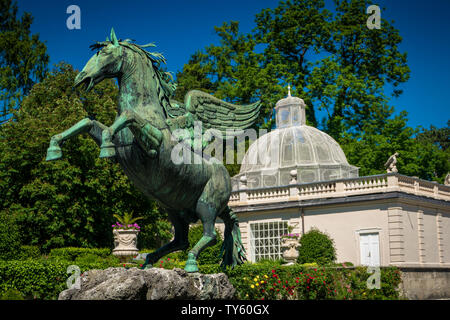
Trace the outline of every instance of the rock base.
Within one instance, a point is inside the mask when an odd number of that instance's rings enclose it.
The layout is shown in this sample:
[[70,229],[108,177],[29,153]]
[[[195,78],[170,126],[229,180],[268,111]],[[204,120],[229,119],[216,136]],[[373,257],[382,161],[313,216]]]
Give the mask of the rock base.
[[224,273],[214,274],[189,273],[181,269],[176,269],[170,270],[159,268],[154,268],[142,270],[137,268],[109,268],[104,270],[90,270],[84,273],[81,279],[79,289],[73,288],[62,291],[59,296],[58,300],[168,300],[172,299],[195,300],[220,299],[233,299],[235,290]]

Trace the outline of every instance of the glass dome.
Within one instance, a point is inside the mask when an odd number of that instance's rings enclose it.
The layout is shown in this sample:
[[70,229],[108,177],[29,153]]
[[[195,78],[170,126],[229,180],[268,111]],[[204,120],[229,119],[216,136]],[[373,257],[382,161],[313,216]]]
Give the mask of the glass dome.
[[358,168],[349,164],[344,153],[338,143],[327,134],[313,127],[306,125],[305,112],[305,104],[301,98],[293,97],[289,94],[287,98],[278,101],[276,105],[276,129],[262,136],[250,146],[242,161],[240,173],[232,178],[232,188],[236,191],[239,187],[239,179],[243,176],[247,177],[247,188],[258,188],[288,185],[291,179],[290,170],[297,169],[297,183],[307,183],[345,178],[358,177]]

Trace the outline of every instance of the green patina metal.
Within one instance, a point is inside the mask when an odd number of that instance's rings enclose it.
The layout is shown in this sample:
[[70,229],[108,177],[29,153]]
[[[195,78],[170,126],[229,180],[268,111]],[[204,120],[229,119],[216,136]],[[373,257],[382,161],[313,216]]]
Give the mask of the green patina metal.
[[103,42],[98,42],[91,46],[96,52],[75,79],[75,86],[86,84],[86,90],[90,90],[98,83],[106,78],[117,78],[119,83],[118,116],[110,128],[97,121],[86,118],[65,131],[52,137],[47,152],[47,160],[58,160],[62,155],[60,145],[64,140],[82,133],[88,133],[101,148],[100,157],[117,159],[129,179],[148,197],[157,200],[167,208],[169,217],[174,226],[175,232],[174,240],[148,255],[144,267],[149,267],[163,256],[173,251],[187,249],[189,224],[201,220],[203,227],[203,236],[189,253],[185,269],[189,272],[198,272],[197,257],[203,249],[214,244],[216,240],[214,227],[217,216],[225,222],[224,244],[222,249],[223,259],[222,266],[234,266],[245,261],[245,253],[241,240],[237,217],[227,205],[231,192],[230,176],[223,164],[203,159],[199,163],[189,164],[175,164],[171,159],[171,153],[177,142],[172,137],[172,131],[182,128],[189,130],[192,139],[194,121],[201,121],[204,130],[209,129],[218,130],[225,136],[227,129],[246,129],[254,123],[259,113],[260,103],[243,106],[234,105],[223,101],[201,91],[191,91],[186,95],[185,104],[169,99],[176,87],[171,81],[171,75],[160,70],[160,63],[166,63],[161,53],[149,52],[143,48],[155,46],[151,44],[143,46],[136,45],[130,40],[118,40],[112,29],[110,38]]

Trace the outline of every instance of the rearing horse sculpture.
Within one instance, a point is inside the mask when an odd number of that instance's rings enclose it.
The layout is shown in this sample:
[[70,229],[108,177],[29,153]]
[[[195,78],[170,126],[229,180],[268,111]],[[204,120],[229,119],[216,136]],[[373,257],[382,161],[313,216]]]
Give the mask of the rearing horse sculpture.
[[[143,48],[155,45],[138,46],[129,40],[119,41],[112,29],[109,39],[103,42],[98,42],[91,47],[98,50],[92,57],[75,79],[75,86],[85,84],[88,91],[105,78],[117,78],[119,83],[118,115],[114,123],[109,127],[89,118],[83,119],[67,130],[52,137],[47,152],[47,160],[58,160],[62,155],[60,145],[63,141],[78,134],[87,133],[94,139],[101,148],[100,157],[109,158],[115,157],[131,181],[149,198],[159,200],[167,209],[169,218],[175,229],[174,240],[147,256],[144,267],[149,267],[163,256],[173,251],[184,250],[188,247],[189,224],[201,220],[203,227],[203,236],[188,254],[185,270],[189,272],[198,272],[198,266],[196,261],[201,250],[216,243],[215,222],[219,216],[225,223],[222,266],[241,264],[245,259],[245,253],[241,240],[237,217],[227,205],[231,192],[230,176],[223,164],[202,158],[199,162],[175,164],[171,157],[172,150],[179,142],[172,138],[172,131],[181,127],[192,131],[193,120],[202,121],[204,129],[214,129],[224,133],[229,129],[246,129],[254,123],[259,114],[260,103],[243,106],[234,105],[220,100],[208,94],[198,91],[191,91],[186,96],[184,105],[169,99],[175,88],[166,74],[159,69],[159,64],[166,61],[161,54],[148,52]],[[196,156],[190,148],[193,157]]]

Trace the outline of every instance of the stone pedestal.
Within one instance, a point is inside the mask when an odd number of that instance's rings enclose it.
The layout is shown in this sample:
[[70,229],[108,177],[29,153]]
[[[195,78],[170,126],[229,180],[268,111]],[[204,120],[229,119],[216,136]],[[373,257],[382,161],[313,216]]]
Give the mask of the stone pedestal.
[[181,269],[176,268],[172,270],[168,270],[160,268],[152,268],[143,270],[136,268],[109,268],[104,270],[90,270],[84,273],[81,279],[79,289],[73,288],[62,291],[59,296],[58,300],[168,300],[172,299],[195,300],[220,299],[233,299],[235,294],[235,290],[224,273],[212,274],[189,273]]

